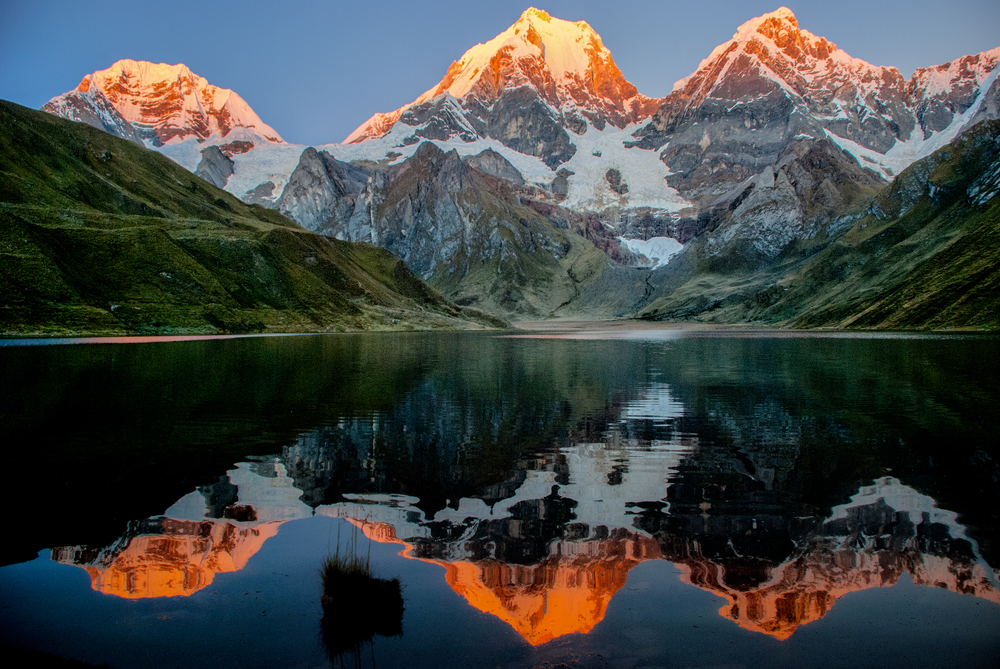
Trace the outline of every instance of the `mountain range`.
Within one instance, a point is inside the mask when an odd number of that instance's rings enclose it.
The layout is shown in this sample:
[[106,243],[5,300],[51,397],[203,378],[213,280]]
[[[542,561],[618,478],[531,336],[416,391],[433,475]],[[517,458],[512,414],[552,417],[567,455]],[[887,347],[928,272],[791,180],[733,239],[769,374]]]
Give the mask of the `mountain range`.
[[[408,104],[366,120],[341,143],[309,147],[288,144],[235,93],[212,86],[183,66],[124,61],[84,77],[77,89],[52,99],[43,110],[92,125],[158,151],[246,202],[277,210],[310,231],[387,248],[448,299],[507,316],[645,317],[725,322],[756,320],[782,324],[869,327],[993,327],[1000,318],[994,299],[949,316],[929,307],[879,319],[860,315],[873,304],[945,303],[937,279],[911,287],[911,272],[929,261],[962,286],[996,282],[995,273],[972,268],[954,241],[991,239],[998,218],[991,177],[998,164],[992,141],[1000,111],[1000,48],[915,71],[908,80],[894,67],[870,65],[802,28],[787,7],[747,21],[662,99],[644,96],[625,78],[597,33],[584,21],[570,23],[530,7],[511,27],[456,59],[438,83]],[[803,275],[847,277],[857,293],[819,281],[821,295],[800,296]],[[863,276],[843,261],[845,244],[859,262],[886,255],[898,264],[871,263]],[[901,303],[887,297],[894,291],[912,295]],[[906,205],[883,207],[884,202],[901,196]],[[893,234],[859,234],[874,227]]]

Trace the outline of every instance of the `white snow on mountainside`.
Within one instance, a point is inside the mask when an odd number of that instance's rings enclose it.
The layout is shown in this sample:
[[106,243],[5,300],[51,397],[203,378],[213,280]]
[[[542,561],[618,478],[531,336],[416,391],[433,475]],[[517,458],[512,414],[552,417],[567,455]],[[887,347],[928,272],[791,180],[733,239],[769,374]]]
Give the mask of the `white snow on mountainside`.
[[[711,110],[722,105],[730,112],[740,105],[753,105],[779,93],[795,107],[791,118],[805,119],[804,136],[827,136],[858,159],[859,163],[890,179],[916,160],[923,158],[955,138],[974,116],[995,79],[1000,48],[933,67],[918,69],[907,82],[895,67],[875,66],[849,55],[825,38],[800,28],[792,11],[784,7],[741,24],[731,40],[717,46],[692,75],[678,81],[657,114],[662,120],[681,119],[701,107]],[[817,123],[822,129],[822,134],[815,133]],[[761,108],[763,115],[772,110]]]
[[[876,171],[889,180],[916,161],[928,156],[951,142],[965,129],[984,103],[990,90],[1000,76],[1000,47],[979,55],[981,62],[992,62],[992,68],[978,73],[981,77],[974,80],[978,91],[971,106],[963,112],[955,114],[950,123],[942,130],[930,133],[925,137],[915,131],[908,141],[898,140],[885,154],[874,151],[828,131],[827,136],[856,158],[862,166]],[[920,76],[927,86],[925,95],[947,91],[943,82],[947,80],[951,63],[928,70],[939,70],[937,77]],[[911,82],[923,73],[918,70]],[[945,75],[941,76],[940,70],[944,70]]]
[[666,265],[670,259],[683,249],[683,245],[676,239],[668,237],[653,237],[647,240],[618,237],[624,247],[631,252],[644,257],[650,261],[649,269],[658,269]]
[[[579,150],[563,167],[575,173],[568,178],[568,195],[562,205],[578,211],[601,211],[613,207],[621,209],[646,207],[675,213],[691,205],[665,182],[670,172],[654,152],[624,147],[637,127],[633,125],[622,129],[607,126],[604,131],[588,128],[585,134],[574,138]],[[232,156],[235,172],[224,189],[241,198],[261,183],[274,183],[273,200],[277,199],[307,146],[283,143],[258,145],[250,152]],[[382,161],[391,155],[388,165],[404,161],[415,153],[421,143],[403,144],[411,129],[405,126],[393,129],[383,137],[352,144],[328,144],[314,147],[344,162],[359,160]],[[502,155],[521,173],[527,183],[545,188],[550,187],[557,174],[537,158],[517,152],[494,139],[481,138],[469,143],[455,137],[448,140],[430,140],[445,151],[455,150],[463,157],[491,149]],[[191,139],[158,147],[160,151],[191,171],[195,170],[201,159],[201,151],[211,145],[223,145],[232,140],[229,136],[201,142]],[[612,190],[604,177],[610,167],[618,170],[630,190],[621,196]]]

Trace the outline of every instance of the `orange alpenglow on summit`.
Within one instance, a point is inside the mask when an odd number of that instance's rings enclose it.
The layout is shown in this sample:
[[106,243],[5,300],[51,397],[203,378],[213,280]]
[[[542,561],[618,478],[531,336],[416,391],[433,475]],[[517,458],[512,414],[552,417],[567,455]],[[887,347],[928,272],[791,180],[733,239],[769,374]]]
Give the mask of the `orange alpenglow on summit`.
[[239,527],[229,522],[162,519],[162,533],[141,535],[131,539],[122,550],[111,549],[111,555],[100,555],[88,561],[80,547],[52,548],[52,559],[57,562],[82,566],[90,573],[93,589],[99,592],[130,599],[158,597],[188,596],[210,585],[216,573],[234,572],[243,568],[251,557],[259,551],[265,541],[277,533],[281,520],[250,527]]

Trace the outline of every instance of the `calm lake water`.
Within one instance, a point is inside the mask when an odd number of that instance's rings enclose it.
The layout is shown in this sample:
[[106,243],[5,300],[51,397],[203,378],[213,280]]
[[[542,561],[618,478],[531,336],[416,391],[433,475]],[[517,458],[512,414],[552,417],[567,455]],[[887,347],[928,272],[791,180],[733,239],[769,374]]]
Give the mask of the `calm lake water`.
[[[0,412],[7,477],[2,492],[9,537],[0,546],[0,644],[113,667],[655,667],[996,666],[1000,651],[1000,337],[820,335],[619,329],[587,332],[336,335],[32,346],[6,340],[0,347]],[[361,602],[337,600],[323,613],[319,567],[337,549],[364,557],[379,577],[401,581],[405,603],[400,634],[375,636],[341,655],[342,615],[363,617]]]

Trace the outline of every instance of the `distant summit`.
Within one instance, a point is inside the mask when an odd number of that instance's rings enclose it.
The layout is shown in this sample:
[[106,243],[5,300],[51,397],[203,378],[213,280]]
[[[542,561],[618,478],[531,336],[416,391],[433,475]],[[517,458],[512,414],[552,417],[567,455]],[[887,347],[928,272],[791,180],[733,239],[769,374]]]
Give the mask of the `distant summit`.
[[714,198],[767,166],[775,165],[792,141],[830,139],[868,168],[886,180],[954,138],[972,120],[963,113],[990,97],[1000,48],[916,72],[908,82],[895,67],[875,66],[847,54],[831,41],[800,28],[795,15],[785,7],[743,23],[730,40],[716,47],[691,75],[679,81],[647,124],[637,135],[639,148],[660,149],[662,159],[673,172],[670,183],[688,198]]
[[118,136],[152,146],[159,146],[191,138],[203,140],[212,137],[225,137],[235,140],[251,141],[255,139],[282,144],[282,138],[274,129],[264,123],[243,99],[233,91],[212,85],[182,64],[170,65],[124,59],[115,63],[109,68],[86,75],[76,89],[52,99],[42,109],[48,112],[97,127]]

